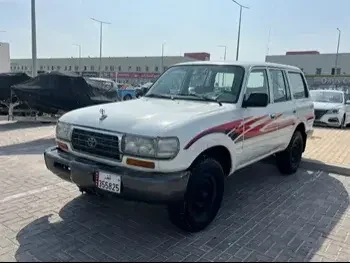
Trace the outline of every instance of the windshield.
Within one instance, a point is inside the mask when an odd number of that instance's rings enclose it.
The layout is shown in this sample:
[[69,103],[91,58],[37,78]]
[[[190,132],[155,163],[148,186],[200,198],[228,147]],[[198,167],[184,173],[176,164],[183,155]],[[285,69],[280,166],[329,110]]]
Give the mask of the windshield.
[[212,65],[185,65],[181,66],[175,66],[168,69],[153,85],[145,97],[155,97],[183,99],[200,100],[204,98],[230,103],[236,103],[238,99],[244,74],[244,69],[240,66]]
[[343,93],[338,92],[326,91],[318,91],[312,90],[314,91],[310,91],[310,93],[312,100],[316,102],[333,103],[342,103],[344,102]]

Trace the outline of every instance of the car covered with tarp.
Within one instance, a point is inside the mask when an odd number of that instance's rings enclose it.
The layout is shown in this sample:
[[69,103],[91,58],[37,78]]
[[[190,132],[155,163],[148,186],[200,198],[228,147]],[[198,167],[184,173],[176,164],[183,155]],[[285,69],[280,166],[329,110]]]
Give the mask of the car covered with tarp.
[[11,86],[24,82],[32,78],[25,73],[0,73],[0,101],[4,101],[5,102],[10,101],[11,97]]
[[102,82],[90,81],[86,78],[73,74],[69,74],[57,72],[51,72],[38,75],[38,76],[25,82],[17,84],[12,86],[12,90],[19,100],[28,104],[31,109],[41,112],[51,114],[56,114],[59,112],[67,112],[76,109],[88,106],[119,101],[117,91],[114,85]]
[[[25,73],[20,72],[16,73],[0,73],[0,114],[7,114],[8,112],[8,108],[10,104],[13,100],[17,99],[12,96],[11,95],[11,86],[24,82],[30,79],[31,79],[31,77]],[[26,108],[25,104],[24,106],[20,108]]]

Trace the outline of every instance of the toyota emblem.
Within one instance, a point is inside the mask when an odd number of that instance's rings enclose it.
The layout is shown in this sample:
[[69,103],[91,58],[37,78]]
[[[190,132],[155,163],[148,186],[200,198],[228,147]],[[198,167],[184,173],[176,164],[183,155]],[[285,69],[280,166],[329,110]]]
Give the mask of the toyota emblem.
[[89,137],[87,141],[87,146],[90,148],[95,148],[97,144],[97,140],[93,137]]

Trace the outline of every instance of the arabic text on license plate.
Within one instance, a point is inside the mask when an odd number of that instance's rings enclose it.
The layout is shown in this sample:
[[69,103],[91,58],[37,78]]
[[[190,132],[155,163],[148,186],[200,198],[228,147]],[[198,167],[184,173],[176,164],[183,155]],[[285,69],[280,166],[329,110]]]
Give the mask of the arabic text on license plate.
[[121,177],[117,175],[109,173],[103,172],[99,172],[98,176],[97,187],[103,190],[120,194],[121,188]]

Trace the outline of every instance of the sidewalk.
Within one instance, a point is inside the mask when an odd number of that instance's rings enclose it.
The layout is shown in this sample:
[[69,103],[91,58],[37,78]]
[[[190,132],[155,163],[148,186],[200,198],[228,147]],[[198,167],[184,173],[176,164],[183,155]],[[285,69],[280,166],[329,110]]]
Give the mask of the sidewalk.
[[322,128],[315,128],[314,133],[312,137],[308,139],[307,144],[306,150],[303,156],[305,161],[304,168],[310,168],[310,166],[317,166],[317,169],[325,169],[329,172],[342,174],[350,176],[350,129],[346,129],[344,130],[340,129]]

